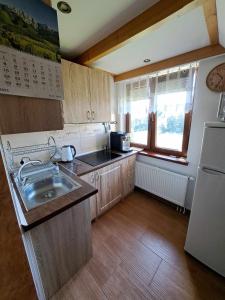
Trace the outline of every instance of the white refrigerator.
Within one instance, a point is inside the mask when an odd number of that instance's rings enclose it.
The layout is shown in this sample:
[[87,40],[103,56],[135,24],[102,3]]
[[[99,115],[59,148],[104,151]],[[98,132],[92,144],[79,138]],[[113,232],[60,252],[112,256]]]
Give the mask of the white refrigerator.
[[200,261],[221,275],[225,277],[225,123],[206,123],[205,125],[201,156],[196,184],[191,212],[185,246],[185,250]]

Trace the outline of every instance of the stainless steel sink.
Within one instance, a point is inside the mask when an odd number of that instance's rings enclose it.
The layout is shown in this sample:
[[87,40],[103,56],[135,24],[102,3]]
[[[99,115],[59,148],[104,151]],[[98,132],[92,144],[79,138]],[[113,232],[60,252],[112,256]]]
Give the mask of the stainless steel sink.
[[81,185],[72,179],[60,170],[59,173],[45,178],[43,179],[37,178],[32,181],[29,181],[26,185],[21,185],[17,184],[18,190],[19,188],[20,195],[27,210],[30,210],[38,206],[46,203],[66,194],[77,189],[81,187]]

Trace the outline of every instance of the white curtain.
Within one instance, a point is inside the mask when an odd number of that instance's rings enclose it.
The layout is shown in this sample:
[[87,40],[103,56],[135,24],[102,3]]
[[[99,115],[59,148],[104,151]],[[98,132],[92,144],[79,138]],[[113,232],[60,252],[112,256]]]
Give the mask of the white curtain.
[[117,82],[115,85],[115,97],[117,101],[117,115],[116,113],[117,129],[119,131],[125,131],[125,123],[126,105],[127,100],[126,93],[126,82],[124,81],[120,82]]
[[149,82],[150,82],[148,77],[144,78],[142,78],[128,81],[124,81],[116,83],[115,88],[116,86],[116,97],[118,105],[117,124],[117,129],[121,131],[125,131],[125,117],[127,113],[131,113],[131,103],[134,101],[138,101],[146,99],[150,99],[150,89]]
[[156,95],[172,93],[183,91],[187,91],[186,108],[186,112],[190,111],[192,103],[194,82],[195,82],[196,72],[198,66],[198,62],[193,64],[171,69],[156,73],[125,81],[117,82],[115,86],[116,90],[116,97],[118,106],[117,121],[117,130],[125,131],[125,118],[126,114],[130,112],[131,106],[131,102],[140,100],[145,99],[149,99],[150,103],[150,110],[154,112],[154,99]]
[[190,111],[192,105],[193,91],[195,80],[197,67],[195,66],[191,66],[188,68],[184,69],[172,70],[168,70],[166,74],[164,74],[150,78],[150,80],[155,80],[155,86],[153,98],[156,95],[160,95],[164,94],[175,93],[185,91],[187,96],[186,99],[186,112]]

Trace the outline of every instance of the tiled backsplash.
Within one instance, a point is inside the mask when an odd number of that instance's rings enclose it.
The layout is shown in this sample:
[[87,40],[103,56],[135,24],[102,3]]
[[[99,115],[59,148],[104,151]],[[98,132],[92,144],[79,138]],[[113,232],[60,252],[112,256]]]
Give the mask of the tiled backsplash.
[[[60,148],[64,145],[74,145],[77,151],[77,155],[102,149],[102,146],[107,144],[107,135],[103,125],[99,123],[100,124],[89,124],[65,125],[64,130],[32,133],[17,134],[11,135],[5,135],[1,136],[3,147],[5,153],[6,159],[8,166],[10,165],[10,154],[6,151],[7,145],[8,140],[13,148],[17,147],[21,147],[34,145],[38,144],[47,143],[49,136],[53,136],[56,142],[57,147]],[[48,160],[50,156],[48,152],[42,152],[29,155],[30,159],[35,159]],[[19,163],[22,157],[15,157],[15,163]]]

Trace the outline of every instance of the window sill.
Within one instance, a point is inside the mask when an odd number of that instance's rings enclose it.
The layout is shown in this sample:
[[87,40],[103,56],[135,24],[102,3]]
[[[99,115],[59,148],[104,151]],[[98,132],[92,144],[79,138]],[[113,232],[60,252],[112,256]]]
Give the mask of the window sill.
[[137,154],[141,155],[154,158],[163,160],[187,166],[189,163],[186,159],[182,157],[180,158],[174,156],[166,155],[161,154],[153,152],[146,150],[144,150],[140,152]]

